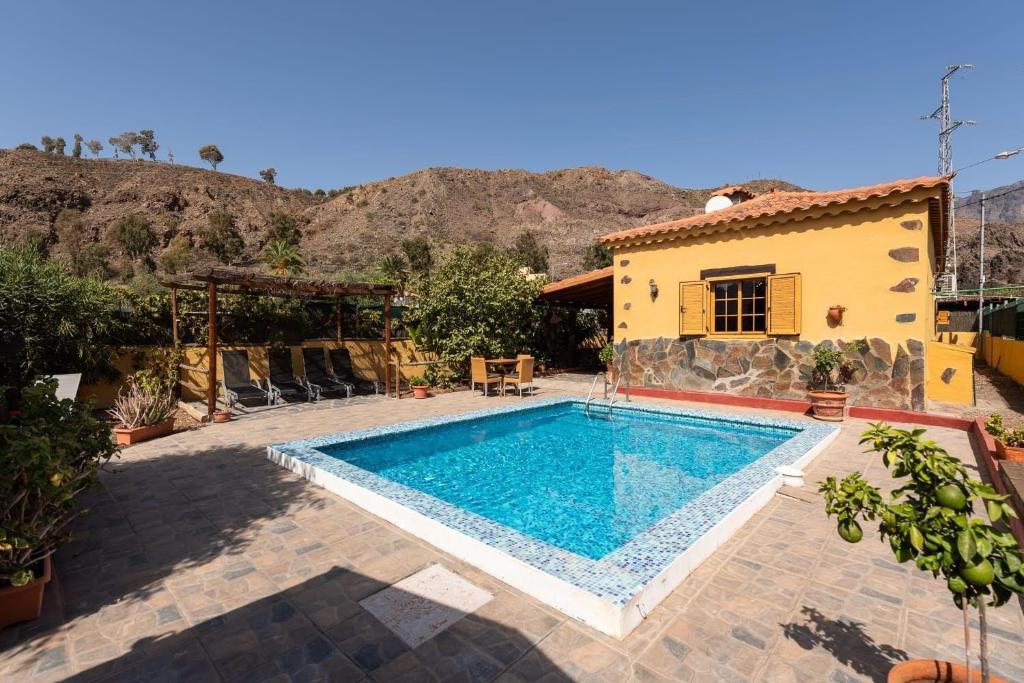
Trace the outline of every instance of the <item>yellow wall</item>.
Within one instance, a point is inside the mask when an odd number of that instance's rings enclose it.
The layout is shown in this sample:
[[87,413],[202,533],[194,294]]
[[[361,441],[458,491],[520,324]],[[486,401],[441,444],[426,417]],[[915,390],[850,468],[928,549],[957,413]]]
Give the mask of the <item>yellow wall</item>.
[[1019,384],[1024,385],[1024,341],[991,336],[988,332],[984,334],[982,354],[986,364],[1013,379]]
[[977,350],[979,348],[977,332],[938,332],[936,335],[936,340],[944,343],[967,347]]
[[[302,346],[336,348],[343,345],[349,349],[355,373],[359,378],[384,380],[384,343],[378,340],[348,340],[340,341],[332,340],[307,340],[300,346],[291,346],[293,367],[298,370],[302,368]],[[93,399],[97,408],[106,408],[111,406],[125,380],[126,376],[145,367],[146,352],[153,347],[135,347],[120,350],[114,358],[114,364],[121,373],[121,377],[113,382],[100,382],[81,386],[77,397],[81,400]],[[180,376],[182,383],[182,399],[189,401],[204,399],[206,394],[206,371],[182,370]],[[253,377],[266,377],[269,371],[266,345],[248,346],[222,346],[218,349],[243,349],[247,351],[250,359],[250,372]],[[426,354],[417,350],[412,340],[395,340],[392,345],[393,351],[404,362],[427,360]],[[188,346],[184,348],[185,357],[184,364],[204,369],[208,367],[206,347]],[[423,373],[424,367],[402,368],[402,376],[406,379]],[[218,363],[218,380],[223,378],[222,366]]]
[[[701,270],[775,263],[777,274],[798,273],[802,275],[801,338],[814,342],[838,338],[879,337],[898,344],[909,338],[925,341],[934,338],[934,306],[930,295],[933,279],[926,194],[919,192],[897,207],[874,206],[854,213],[820,217],[778,225],[614,249],[614,303],[615,341],[663,337],[673,338],[679,335],[679,282],[699,280]],[[918,247],[920,259],[909,264],[889,257],[890,248]],[[829,306],[841,305],[847,308],[841,327],[829,327],[826,317]],[[914,293],[891,292],[889,288],[910,277],[919,279]],[[913,323],[897,323],[894,317],[901,313],[915,313],[917,317]],[[649,287],[651,278],[659,285],[659,297],[652,302]],[[921,229],[909,230],[900,225],[903,221],[920,220]],[[627,274],[631,280],[627,285],[621,281]]]
[[[943,402],[970,405],[974,404],[973,365],[974,359],[974,349],[968,346],[949,344],[931,340],[926,346],[926,371],[925,394],[928,399]],[[949,370],[953,370],[948,382],[943,381],[942,376]]]

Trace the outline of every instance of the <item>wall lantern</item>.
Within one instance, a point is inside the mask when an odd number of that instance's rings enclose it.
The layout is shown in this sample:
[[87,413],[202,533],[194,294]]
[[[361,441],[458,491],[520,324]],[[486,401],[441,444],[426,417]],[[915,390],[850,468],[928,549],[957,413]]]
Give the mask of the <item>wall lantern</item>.
[[650,291],[651,298],[652,302],[656,300],[659,292],[658,287],[654,279],[650,279],[649,283]]

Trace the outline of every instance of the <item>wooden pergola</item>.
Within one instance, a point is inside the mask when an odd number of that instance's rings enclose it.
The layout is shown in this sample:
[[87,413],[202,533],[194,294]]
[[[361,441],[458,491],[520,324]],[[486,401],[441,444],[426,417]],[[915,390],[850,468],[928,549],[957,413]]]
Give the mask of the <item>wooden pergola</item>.
[[[217,335],[218,325],[217,302],[218,294],[253,294],[263,296],[295,297],[311,300],[335,299],[346,296],[381,296],[383,301],[385,362],[385,387],[390,386],[391,362],[392,300],[396,293],[394,285],[371,283],[347,283],[301,277],[271,275],[233,267],[208,267],[186,274],[166,277],[160,284],[170,289],[173,343],[178,343],[178,318],[177,289],[206,291],[208,299],[208,371],[207,400],[208,416],[211,421],[216,408],[217,386]],[[340,313],[336,322],[340,338]]]

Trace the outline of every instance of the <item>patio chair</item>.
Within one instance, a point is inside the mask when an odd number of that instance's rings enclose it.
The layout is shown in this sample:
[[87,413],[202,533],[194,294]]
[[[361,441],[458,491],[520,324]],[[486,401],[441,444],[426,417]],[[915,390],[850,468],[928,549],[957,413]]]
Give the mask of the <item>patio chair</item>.
[[355,372],[350,352],[348,348],[335,348],[328,351],[329,358],[333,372],[332,377],[336,382],[352,384],[355,387],[368,387],[372,386],[374,393],[380,393],[380,389],[381,383],[377,380],[370,380],[358,377]]
[[510,384],[515,385],[520,396],[522,396],[524,388],[528,386],[530,395],[534,393],[533,379],[534,361],[535,359],[531,356],[521,356],[517,356],[519,362],[517,366],[516,372],[505,375],[503,383],[503,393]]
[[223,373],[223,380],[222,385],[226,402],[229,408],[233,408],[235,404],[248,399],[255,399],[266,400],[268,406],[275,404],[280,395],[269,383],[266,390],[260,385],[259,380],[252,380],[250,376],[248,352],[244,350],[226,350],[221,352],[221,365]]
[[486,363],[484,357],[471,357],[471,390],[475,390],[476,384],[482,384],[485,397],[489,394],[489,386],[495,384],[500,388],[502,385],[503,375],[496,373],[491,373],[487,371]]
[[328,370],[325,355],[325,349],[321,347],[303,347],[302,352],[304,369],[306,381],[318,385],[323,393],[345,393],[346,397],[351,397],[354,389],[354,384],[336,379]]
[[268,381],[271,386],[278,391],[281,397],[306,395],[307,400],[314,401],[319,398],[319,386],[304,381],[298,374],[294,372],[290,348],[270,350],[268,354],[270,375]]

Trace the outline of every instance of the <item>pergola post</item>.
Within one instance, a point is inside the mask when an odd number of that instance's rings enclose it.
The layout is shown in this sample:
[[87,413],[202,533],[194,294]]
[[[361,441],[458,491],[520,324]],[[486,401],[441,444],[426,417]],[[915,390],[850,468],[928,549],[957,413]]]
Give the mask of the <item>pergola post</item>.
[[177,347],[179,341],[178,330],[178,317],[177,288],[172,287],[170,291],[171,313],[172,335],[172,341],[174,346]]
[[342,316],[341,308],[342,306],[340,297],[335,302],[334,310],[335,318],[335,324],[336,340],[340,342],[342,339],[342,327],[341,314]]
[[217,285],[211,281],[207,286],[208,296],[208,379],[207,396],[208,420],[212,423],[214,413],[216,409],[217,365]]
[[[385,396],[387,396],[390,390],[391,372],[391,343],[392,321],[392,296],[388,293],[384,298],[384,306],[383,310],[384,318],[384,335],[385,357]],[[396,390],[396,398],[399,392]]]

